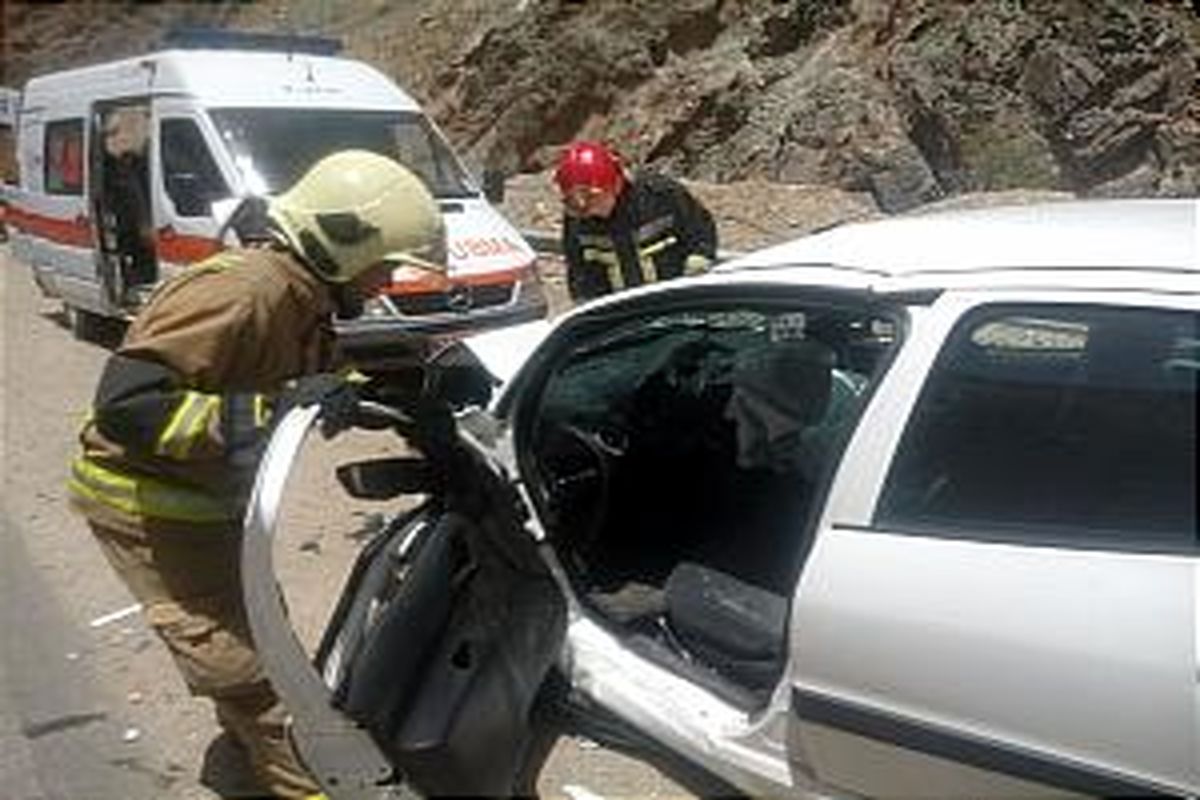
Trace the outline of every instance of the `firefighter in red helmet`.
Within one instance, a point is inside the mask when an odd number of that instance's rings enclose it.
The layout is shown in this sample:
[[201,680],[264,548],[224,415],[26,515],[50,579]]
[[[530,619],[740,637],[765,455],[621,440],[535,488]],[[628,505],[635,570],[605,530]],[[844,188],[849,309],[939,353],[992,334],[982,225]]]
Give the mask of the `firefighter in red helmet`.
[[643,173],[630,178],[614,152],[598,142],[580,141],[569,144],[562,152],[554,177],[564,206],[563,249],[567,264],[568,287],[573,300],[578,302],[626,288],[705,271],[716,255],[717,237],[711,214],[678,182],[662,174]]

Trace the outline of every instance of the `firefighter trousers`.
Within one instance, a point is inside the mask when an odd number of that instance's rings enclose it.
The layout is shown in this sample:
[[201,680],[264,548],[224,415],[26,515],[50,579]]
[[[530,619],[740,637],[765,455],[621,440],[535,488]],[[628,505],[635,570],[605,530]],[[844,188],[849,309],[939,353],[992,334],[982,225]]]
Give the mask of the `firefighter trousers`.
[[112,566],[142,606],[148,622],[168,648],[192,694],[213,699],[219,724],[245,746],[261,786],[281,798],[308,798],[320,792],[314,780],[295,755],[286,733],[287,713],[266,678],[250,638],[240,587],[239,570],[240,533],[237,529],[208,526],[195,532],[156,531],[147,526],[109,526],[89,519],[89,526]]

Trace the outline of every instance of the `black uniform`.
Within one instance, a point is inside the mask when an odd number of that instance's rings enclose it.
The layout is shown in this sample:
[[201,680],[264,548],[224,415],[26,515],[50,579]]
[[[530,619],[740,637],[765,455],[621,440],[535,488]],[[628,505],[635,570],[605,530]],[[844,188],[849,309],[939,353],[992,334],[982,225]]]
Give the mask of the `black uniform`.
[[682,275],[688,255],[699,254],[711,260],[715,258],[717,246],[716,229],[710,213],[677,181],[660,174],[642,174],[626,185],[608,218],[565,217],[563,227],[563,249],[566,259],[569,292],[574,300],[581,301],[622,289]]
[[156,279],[153,226],[150,203],[149,182],[149,168],[145,157],[139,154],[127,153],[110,160],[106,188],[109,207],[114,216],[116,247],[122,258],[124,284],[129,285],[151,283]]

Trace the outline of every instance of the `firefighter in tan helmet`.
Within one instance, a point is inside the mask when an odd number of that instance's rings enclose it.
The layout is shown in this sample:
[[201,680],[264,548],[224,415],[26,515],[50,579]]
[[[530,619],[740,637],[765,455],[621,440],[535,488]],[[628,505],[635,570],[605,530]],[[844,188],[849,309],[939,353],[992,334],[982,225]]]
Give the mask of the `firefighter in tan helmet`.
[[319,788],[292,751],[285,734],[286,713],[265,676],[249,637],[238,574],[240,524],[274,399],[308,382],[324,391],[339,384],[325,380],[335,365],[331,316],[354,316],[365,298],[380,290],[398,265],[444,272],[445,233],[437,203],[418,178],[394,160],[354,149],[323,158],[287,192],[267,202],[267,238],[254,246],[227,250],[185,271],[157,289],[105,366],[69,480],[71,503],[83,514],[107,558],[142,606],[149,623],[168,647],[192,693],[213,699],[220,725],[244,745],[264,790],[286,799],[318,796]]

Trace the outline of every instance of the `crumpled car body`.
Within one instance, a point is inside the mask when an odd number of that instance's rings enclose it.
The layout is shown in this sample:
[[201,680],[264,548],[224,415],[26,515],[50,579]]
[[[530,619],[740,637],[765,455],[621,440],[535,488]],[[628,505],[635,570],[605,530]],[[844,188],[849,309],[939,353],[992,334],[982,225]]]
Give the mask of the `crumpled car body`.
[[[528,793],[553,737],[574,731],[653,763],[696,793],[811,796],[1179,796],[1200,792],[1195,423],[1200,356],[1200,232],[1196,201],[1118,201],[935,215],[847,226],[741,258],[707,276],[644,288],[590,303],[552,324],[490,334],[455,362],[498,383],[493,392],[456,393],[452,403],[412,394],[363,412],[392,427],[421,454],[341,467],[344,486],[364,497],[421,493],[421,505],[392,517],[362,553],[312,664],[293,642],[269,581],[249,580],[251,615],[268,670],[296,715],[295,740],[332,797]],[[282,485],[316,410],[295,411],[275,433],[248,517],[247,574],[270,574],[269,546]]]

